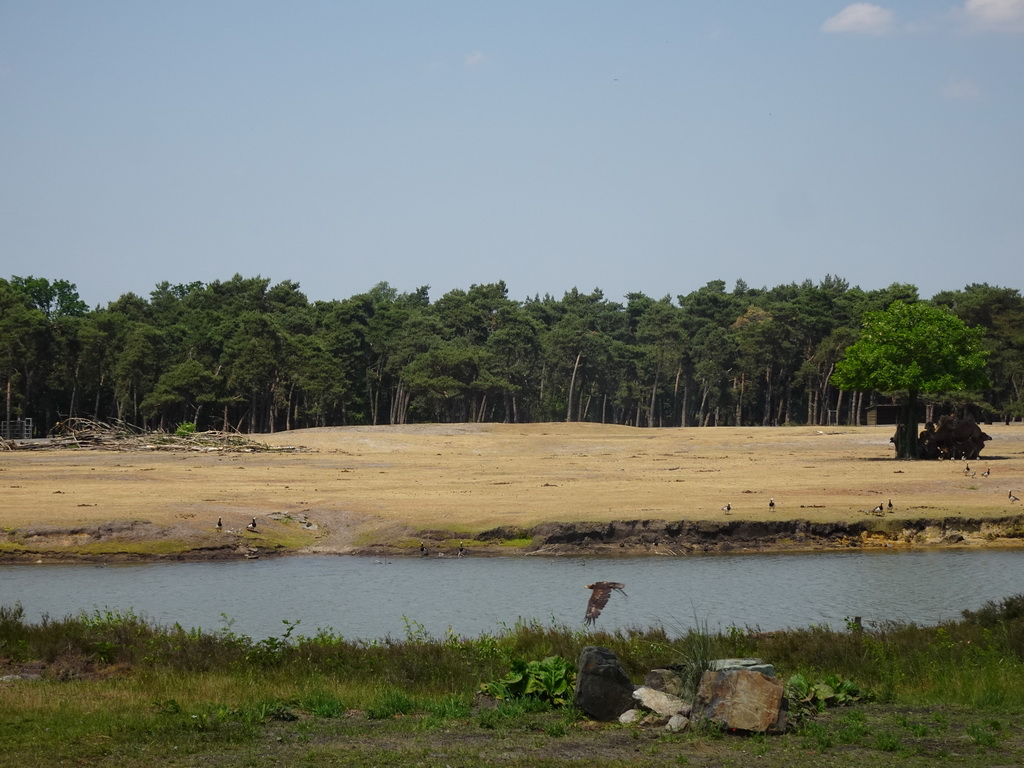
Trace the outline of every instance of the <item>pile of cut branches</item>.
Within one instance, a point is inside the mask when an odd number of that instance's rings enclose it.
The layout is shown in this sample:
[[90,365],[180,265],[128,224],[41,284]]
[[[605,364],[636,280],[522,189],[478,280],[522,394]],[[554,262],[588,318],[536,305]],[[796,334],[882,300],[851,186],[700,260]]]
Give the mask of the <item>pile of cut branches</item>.
[[58,423],[51,431],[48,447],[63,447],[130,451],[139,450],[154,450],[249,453],[269,451],[283,452],[294,452],[306,449],[294,446],[276,447],[257,442],[240,434],[216,431],[194,432],[183,434],[158,431],[146,431],[119,421],[109,423],[75,417]]

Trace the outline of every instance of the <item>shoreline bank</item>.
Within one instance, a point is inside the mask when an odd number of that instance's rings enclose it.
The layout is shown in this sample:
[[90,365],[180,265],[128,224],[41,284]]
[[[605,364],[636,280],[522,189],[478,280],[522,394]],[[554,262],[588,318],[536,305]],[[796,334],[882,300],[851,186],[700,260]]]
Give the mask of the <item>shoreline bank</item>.
[[[200,562],[311,555],[398,557],[422,557],[420,542],[429,557],[460,557],[460,547],[466,557],[524,556],[676,557],[723,554],[758,554],[868,550],[909,551],[927,549],[1024,548],[1024,514],[987,518],[952,516],[940,518],[875,518],[844,522],[816,522],[805,519],[769,521],[752,519],[671,521],[656,519],[602,522],[546,522],[530,528],[500,527],[473,535],[443,530],[408,531],[399,541],[369,541],[362,545],[339,546],[318,542],[292,548],[227,532],[225,542],[189,541],[178,531],[167,531],[137,520],[61,529],[41,527],[6,531],[7,546],[0,549],[0,564],[71,563],[116,563],[182,561]],[[76,547],[74,538],[88,540]]]

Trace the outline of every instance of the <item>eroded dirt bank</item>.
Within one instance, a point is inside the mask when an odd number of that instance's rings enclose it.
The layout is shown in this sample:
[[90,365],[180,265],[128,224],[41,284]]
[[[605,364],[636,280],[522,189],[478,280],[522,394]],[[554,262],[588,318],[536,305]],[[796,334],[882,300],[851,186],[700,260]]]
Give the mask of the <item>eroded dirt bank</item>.
[[[714,520],[640,520],[599,523],[544,523],[529,529],[502,527],[483,532],[472,538],[468,552],[494,554],[635,556],[640,555],[683,556],[694,554],[740,552],[808,551],[834,549],[853,549],[996,546],[1024,547],[1024,514],[992,519],[951,518],[902,520],[868,520],[853,522],[814,522],[807,520],[731,520],[726,522]],[[446,556],[458,554],[457,534],[452,531],[420,531],[420,538],[429,553]],[[357,553],[396,553],[396,549],[383,544],[352,550]],[[512,548],[505,545],[507,541],[524,542],[522,546]]]
[[[815,522],[807,520],[726,520],[640,520],[599,523],[544,523],[531,528],[499,527],[472,536],[439,529],[412,531],[401,542],[413,538],[422,543],[427,556],[458,557],[461,549],[466,556],[680,556],[725,553],[817,551],[826,550],[1009,547],[1024,547],[1024,514],[991,519],[952,517],[939,519],[867,520],[852,522]],[[8,532],[8,538],[23,541],[24,550],[0,553],[0,562],[138,562],[168,560],[193,561],[245,559],[311,552],[322,554],[424,557],[420,549],[399,542],[381,541],[333,550],[322,546],[307,550],[264,545],[238,534],[214,546],[191,541],[179,531],[161,530],[149,523],[137,521],[62,529],[36,528]],[[140,540],[168,543],[166,551],[135,552],[132,545]],[[103,552],[89,551],[100,544]]]

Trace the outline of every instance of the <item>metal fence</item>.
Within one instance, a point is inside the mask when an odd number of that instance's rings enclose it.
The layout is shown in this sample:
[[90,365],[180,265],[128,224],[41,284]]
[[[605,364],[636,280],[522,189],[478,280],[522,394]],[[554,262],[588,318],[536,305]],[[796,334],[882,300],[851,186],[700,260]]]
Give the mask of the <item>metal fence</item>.
[[7,440],[24,439],[31,439],[34,433],[32,418],[7,421],[0,421],[0,437]]

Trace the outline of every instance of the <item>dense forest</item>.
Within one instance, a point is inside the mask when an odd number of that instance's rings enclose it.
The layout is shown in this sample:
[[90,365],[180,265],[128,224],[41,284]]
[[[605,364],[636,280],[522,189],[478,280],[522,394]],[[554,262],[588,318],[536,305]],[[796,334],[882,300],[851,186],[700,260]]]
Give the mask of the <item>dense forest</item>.
[[[71,282],[30,277],[0,278],[0,380],[5,388],[5,419],[32,418],[38,435],[70,416],[122,421],[138,427],[172,429],[186,422],[198,428],[261,432],[316,426],[486,421],[506,422],[589,421],[649,427],[861,423],[870,404],[890,401],[890,392],[840,392],[830,381],[835,364],[858,335],[863,313],[887,308],[894,300],[920,301],[916,287],[905,283],[867,292],[836,277],[755,290],[740,280],[730,292],[721,280],[675,298],[628,294],[624,303],[607,300],[600,290],[514,301],[502,282],[451,291],[432,301],[426,288],[402,294],[385,283],[346,299],[310,302],[296,283],[238,276],[222,282],[157,285],[147,299],[129,292],[102,308],[88,309]],[[979,406],[990,418],[1010,420],[1024,416],[1024,300],[1016,289],[976,285],[935,295],[930,301],[985,331],[990,389],[958,396]]]

